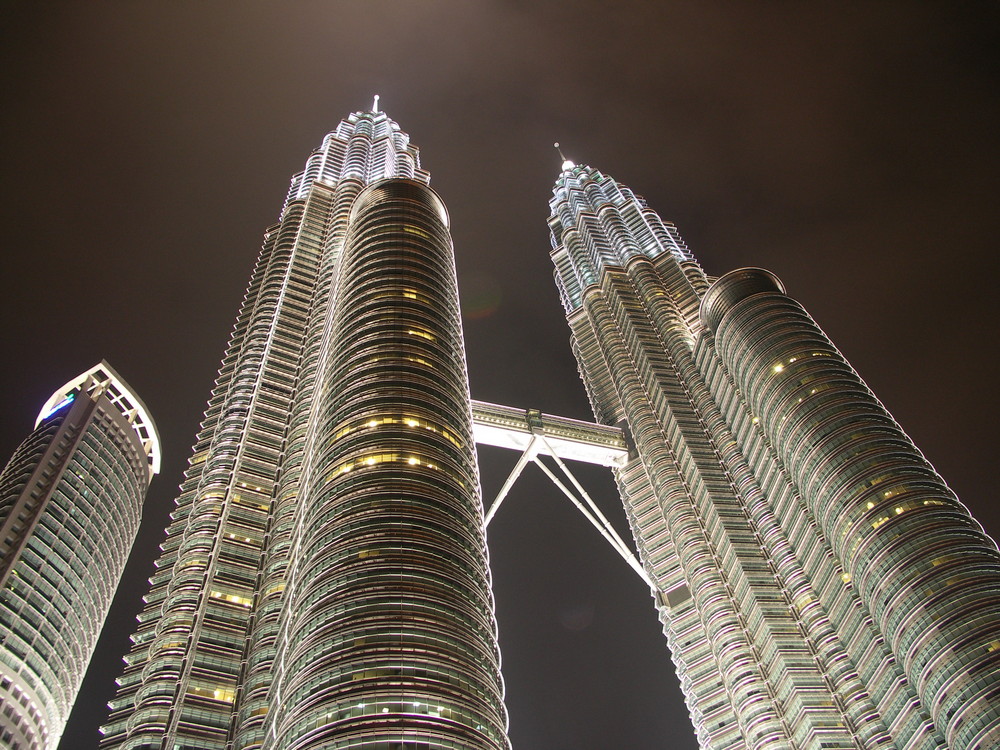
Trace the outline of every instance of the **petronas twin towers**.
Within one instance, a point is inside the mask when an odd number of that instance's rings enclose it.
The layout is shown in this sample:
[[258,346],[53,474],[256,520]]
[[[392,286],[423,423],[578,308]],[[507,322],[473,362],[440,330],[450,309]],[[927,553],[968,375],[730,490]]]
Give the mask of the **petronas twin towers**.
[[[452,247],[447,212],[408,138],[377,106],[343,120],[294,178],[278,224],[269,228],[204,418],[104,732],[102,747],[124,750],[404,750],[502,750],[509,745]],[[551,204],[552,257],[576,356],[599,423],[619,428],[630,451],[613,469],[701,745],[705,748],[866,748],[986,750],[1000,744],[1000,553],[809,316],[767,270],[743,269],[716,279],[706,276],[677,234],[629,190],[596,170],[565,162]],[[541,418],[528,417],[524,429],[550,447]]]

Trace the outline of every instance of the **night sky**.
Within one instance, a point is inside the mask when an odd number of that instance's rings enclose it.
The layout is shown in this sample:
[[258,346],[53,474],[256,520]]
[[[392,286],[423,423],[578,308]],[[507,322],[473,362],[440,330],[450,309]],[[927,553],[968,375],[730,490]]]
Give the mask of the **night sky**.
[[[153,483],[134,555],[61,749],[92,750],[184,465],[265,228],[276,220],[291,176],[338,121],[380,95],[383,109],[409,133],[451,214],[463,302],[472,394],[479,399],[585,419],[591,415],[572,355],[548,257],[547,204],[560,161],[551,144],[560,141],[568,158],[598,167],[634,189],[679,230],[710,275],[753,264],[773,270],[808,309],[992,535],[1000,533],[995,494],[998,357],[997,235],[1000,13],[994,3],[909,2],[809,3],[387,0],[304,2],[0,2],[3,291],[0,300],[5,405],[0,456],[9,456],[54,388],[106,357],[147,403],[164,443],[164,471]],[[490,527],[489,539],[514,750],[685,750],[696,747],[647,588],[536,468],[529,468]],[[580,471],[581,479],[624,532],[617,493],[603,470]],[[490,500],[517,456],[493,449],[481,450],[484,495]]]

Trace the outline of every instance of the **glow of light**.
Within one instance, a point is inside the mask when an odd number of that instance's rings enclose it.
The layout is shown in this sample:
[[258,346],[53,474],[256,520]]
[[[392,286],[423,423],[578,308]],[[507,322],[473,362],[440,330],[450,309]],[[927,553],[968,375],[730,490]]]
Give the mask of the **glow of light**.
[[41,419],[45,419],[51,416],[73,402],[75,398],[75,394],[69,394],[62,400],[47,411]]
[[567,171],[572,169],[576,166],[574,162],[570,160],[565,160],[562,164],[562,170]]
[[423,330],[418,330],[410,329],[407,331],[409,335],[413,335],[427,340],[434,341],[435,337],[430,333]]
[[774,366],[773,370],[775,373],[779,373],[783,371],[784,367],[782,364],[779,364]]
[[378,426],[379,422],[378,421],[373,419],[374,420],[370,420],[367,424],[368,427],[374,427]]

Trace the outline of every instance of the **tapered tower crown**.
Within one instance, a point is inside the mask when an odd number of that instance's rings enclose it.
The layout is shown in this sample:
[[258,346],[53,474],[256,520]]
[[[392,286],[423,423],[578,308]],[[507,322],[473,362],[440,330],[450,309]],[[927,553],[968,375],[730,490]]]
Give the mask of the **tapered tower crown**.
[[643,199],[610,177],[591,167],[575,164],[567,159],[555,184],[549,222],[557,282],[564,305],[568,311],[581,305],[583,290],[596,283],[605,266],[623,266],[636,257],[654,258],[667,252],[682,260],[691,260],[691,256],[676,227],[661,220],[657,214],[650,210]]
[[372,111],[354,112],[340,123],[336,129],[325,137],[321,145],[309,158],[303,171],[293,176],[286,203],[305,198],[314,183],[319,182],[332,186],[346,180],[355,180],[362,184],[369,184],[377,180],[395,177],[409,178],[428,183],[430,179],[429,173],[420,167],[419,150],[410,143],[409,136],[384,112],[377,109],[377,97]]

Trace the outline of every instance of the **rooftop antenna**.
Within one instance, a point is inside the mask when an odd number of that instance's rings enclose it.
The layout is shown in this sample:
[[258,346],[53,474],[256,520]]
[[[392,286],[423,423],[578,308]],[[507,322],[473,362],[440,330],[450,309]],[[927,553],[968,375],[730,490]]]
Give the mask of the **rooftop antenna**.
[[380,97],[377,93],[375,96],[374,94],[374,99],[372,107],[372,113],[379,113],[379,101]]
[[565,157],[558,142],[553,144],[563,161],[562,164],[562,170],[565,171],[572,169],[576,166],[575,163]]

